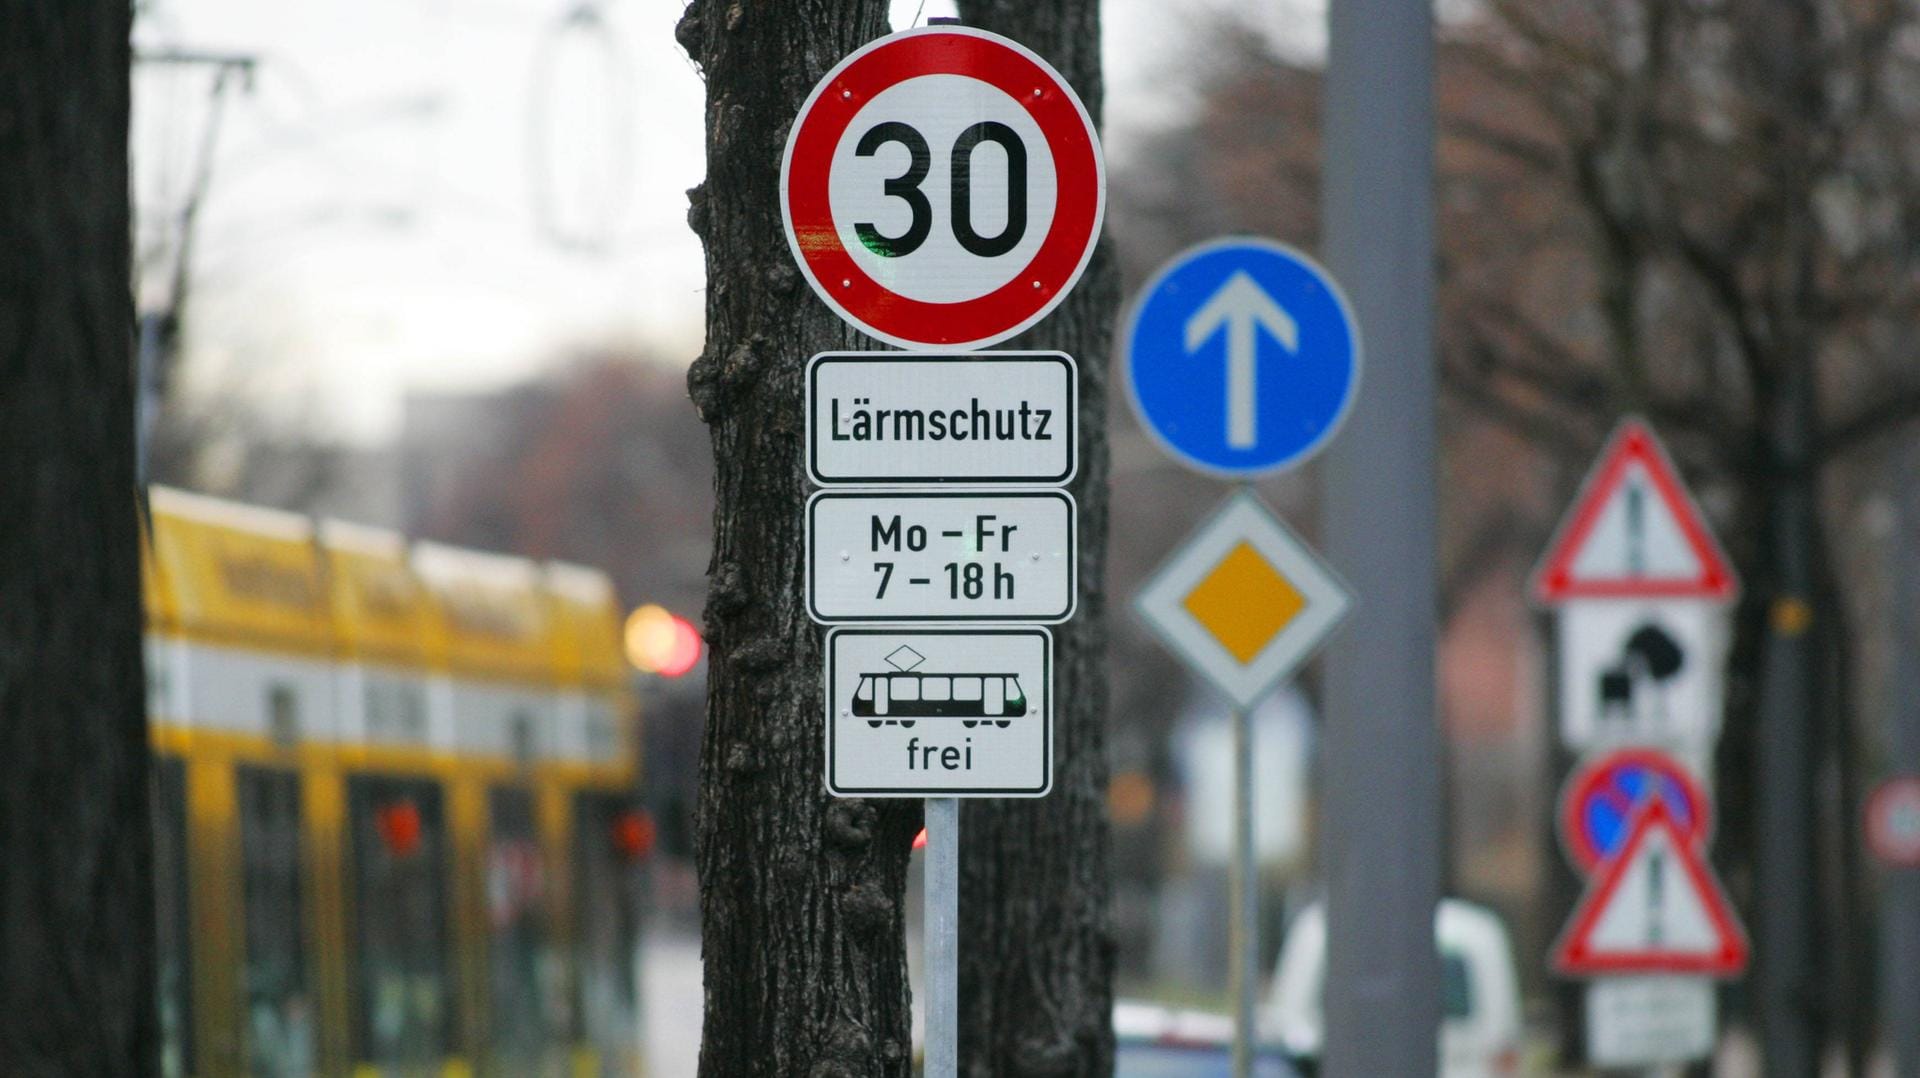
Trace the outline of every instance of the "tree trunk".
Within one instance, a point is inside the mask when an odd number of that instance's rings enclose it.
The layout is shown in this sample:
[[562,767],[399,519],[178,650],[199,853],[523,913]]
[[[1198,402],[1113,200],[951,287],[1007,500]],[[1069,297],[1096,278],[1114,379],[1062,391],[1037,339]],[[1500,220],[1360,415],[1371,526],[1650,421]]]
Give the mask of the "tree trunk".
[[[1080,511],[1079,611],[1071,622],[1055,627],[1056,767],[1052,794],[1041,800],[970,801],[962,813],[960,1029],[961,1073],[972,1078],[1043,1078],[1110,1075],[1113,1055],[1111,1020],[1114,943],[1108,922],[1110,881],[1105,730],[1107,704],[1105,580],[1109,461],[1106,431],[1110,338],[1118,301],[1118,276],[1109,245],[1102,243],[1073,293],[1036,328],[1008,346],[1059,349],[1075,357],[1080,369],[1080,469],[1072,489]],[[1097,121],[1104,97],[1097,0],[960,0],[959,11],[967,24],[1007,36],[1040,54],[1067,78]]]
[[128,144],[131,8],[124,0],[23,0],[0,18],[0,416],[0,505],[7,515],[0,529],[0,1073],[23,1076],[152,1075],[159,1064],[148,788],[149,756],[144,711],[131,340]]
[[887,30],[884,0],[810,0],[801,4],[695,0],[684,13],[677,36],[707,78],[707,178],[690,193],[689,223],[706,244],[707,341],[687,378],[692,401],[710,428],[715,460],[715,532],[705,619],[711,653],[696,840],[702,911],[705,1006],[700,1071],[703,1078],[903,1078],[912,1068],[902,902],[911,840],[920,819],[918,802],[835,801],[823,789],[821,633],[802,608],[803,366],[814,352],[862,345],[805,286],[785,242],[776,192],[788,126],[815,83],[844,55]]

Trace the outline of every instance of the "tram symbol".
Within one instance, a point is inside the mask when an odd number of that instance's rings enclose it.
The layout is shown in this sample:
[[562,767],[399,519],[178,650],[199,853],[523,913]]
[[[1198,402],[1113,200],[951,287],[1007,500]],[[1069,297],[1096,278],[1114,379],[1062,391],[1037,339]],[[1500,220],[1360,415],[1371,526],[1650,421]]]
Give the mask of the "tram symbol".
[[1016,674],[1001,672],[967,672],[923,673],[916,670],[925,657],[904,646],[886,657],[895,670],[862,673],[852,701],[852,715],[866,719],[871,728],[893,725],[911,729],[920,718],[958,718],[963,729],[991,724],[1001,729],[1010,726],[1013,717],[1028,713],[1028,700]]

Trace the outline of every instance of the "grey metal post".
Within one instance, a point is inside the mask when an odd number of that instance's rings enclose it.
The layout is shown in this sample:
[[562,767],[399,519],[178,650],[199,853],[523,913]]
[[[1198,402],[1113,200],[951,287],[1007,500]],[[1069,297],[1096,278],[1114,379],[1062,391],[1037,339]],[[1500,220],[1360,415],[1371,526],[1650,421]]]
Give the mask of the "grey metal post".
[[957,1078],[958,974],[957,936],[958,927],[960,801],[953,798],[932,798],[925,800],[925,821],[927,829],[924,924],[927,992],[925,1078]]
[[1332,561],[1359,595],[1348,626],[1328,654],[1323,797],[1328,926],[1325,1073],[1336,1078],[1435,1074],[1440,1012],[1440,973],[1433,928],[1442,875],[1441,745],[1435,716],[1436,566],[1435,374],[1433,352],[1433,21],[1431,0],[1331,0],[1325,102],[1323,220],[1327,261],[1356,308],[1366,360],[1356,407],[1326,456],[1324,497],[1327,540]]
[[1812,681],[1820,633],[1814,601],[1815,565],[1810,533],[1817,510],[1811,477],[1810,370],[1794,370],[1783,380],[1781,414],[1773,419],[1774,447],[1799,475],[1777,487],[1769,525],[1774,545],[1774,586],[1762,648],[1763,656],[1757,713],[1755,1002],[1763,1041],[1763,1073],[1769,1078],[1800,1078],[1818,1073],[1824,1032],[1821,1006],[1820,959],[1813,930],[1821,915],[1815,876],[1819,864],[1815,830],[1815,774],[1818,749],[1812,724],[1821,700]]
[[1259,872],[1255,853],[1253,799],[1253,745],[1250,709],[1237,706],[1232,713],[1234,768],[1233,789],[1234,809],[1230,882],[1230,981],[1236,1007],[1232,1078],[1251,1078],[1256,1039],[1256,1004],[1259,968],[1258,895]]
[[[1920,775],[1920,605],[1920,471],[1920,442],[1907,449],[1900,480],[1895,579],[1895,672],[1894,713],[1889,734],[1889,774]],[[1881,923],[1883,1028],[1892,1041],[1896,1073],[1903,1078],[1920,1078],[1920,869],[1898,868],[1887,870]]]

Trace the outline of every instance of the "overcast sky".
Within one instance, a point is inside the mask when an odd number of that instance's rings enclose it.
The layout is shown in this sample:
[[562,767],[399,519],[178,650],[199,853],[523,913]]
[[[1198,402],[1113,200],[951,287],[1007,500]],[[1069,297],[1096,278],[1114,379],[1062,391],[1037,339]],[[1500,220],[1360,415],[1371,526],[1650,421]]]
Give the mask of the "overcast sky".
[[[391,433],[405,388],[485,387],[524,377],[572,348],[601,341],[634,345],[684,365],[699,349],[702,311],[700,246],[684,224],[685,191],[702,177],[702,83],[671,36],[681,0],[599,0],[600,21],[566,19],[578,0],[333,0],[325,4],[261,4],[254,0],[159,0],[143,5],[135,37],[142,51],[226,51],[258,58],[252,90],[229,92],[193,259],[191,369],[201,386],[240,387],[337,435],[365,441]],[[1109,155],[1124,154],[1129,136],[1178,114],[1192,25],[1222,6],[1244,6],[1308,50],[1318,47],[1319,16],[1311,7],[1238,0],[1106,0]],[[167,247],[211,108],[209,67],[142,63],[136,77],[135,155],[143,250],[160,256],[142,277],[147,299],[164,294]],[[894,26],[953,12],[948,0],[895,0]]]

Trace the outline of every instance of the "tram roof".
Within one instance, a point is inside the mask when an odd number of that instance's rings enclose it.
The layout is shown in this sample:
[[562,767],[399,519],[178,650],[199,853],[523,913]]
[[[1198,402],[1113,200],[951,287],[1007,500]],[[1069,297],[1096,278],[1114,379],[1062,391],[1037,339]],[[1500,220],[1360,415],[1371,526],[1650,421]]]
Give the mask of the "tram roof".
[[392,530],[328,519],[319,524],[319,542],[326,565],[336,633],[342,654],[346,659],[409,666],[436,665],[444,648],[439,621],[434,617],[426,588],[411,569],[407,537]]
[[558,679],[556,627],[537,564],[530,560],[422,541],[413,547],[411,562],[428,595],[431,615],[445,644],[445,659],[452,672],[550,685]]
[[600,569],[551,560],[543,565],[545,583],[555,628],[556,660],[560,682],[605,688],[624,685],[629,670],[619,645],[620,615],[615,590],[609,576]]
[[209,643],[324,654],[332,650],[331,613],[309,520],[296,514],[239,504],[157,485],[150,490],[152,587],[164,590],[161,625]]

